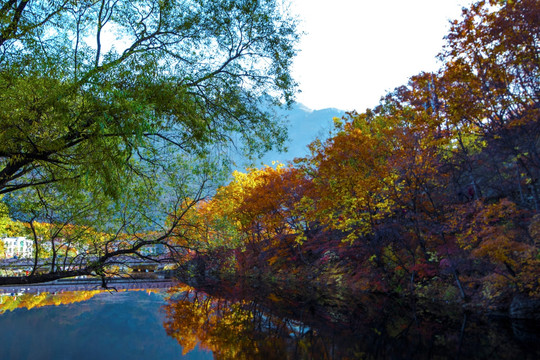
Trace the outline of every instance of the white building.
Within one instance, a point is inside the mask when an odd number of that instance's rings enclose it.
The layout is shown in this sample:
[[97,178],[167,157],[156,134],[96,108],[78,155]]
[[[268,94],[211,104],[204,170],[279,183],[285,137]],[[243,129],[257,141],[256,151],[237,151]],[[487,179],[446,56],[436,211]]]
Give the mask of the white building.
[[164,245],[162,244],[150,244],[142,247],[139,251],[142,255],[147,256],[157,256],[165,254],[166,250]]
[[13,257],[22,258],[31,258],[33,254],[33,241],[24,237],[5,237],[0,239],[4,244],[4,258],[15,258]]

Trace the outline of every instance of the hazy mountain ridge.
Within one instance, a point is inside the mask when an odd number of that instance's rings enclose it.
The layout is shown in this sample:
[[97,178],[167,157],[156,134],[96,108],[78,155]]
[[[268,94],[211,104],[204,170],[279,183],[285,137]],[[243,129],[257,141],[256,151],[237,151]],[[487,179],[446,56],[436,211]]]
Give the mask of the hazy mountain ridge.
[[328,138],[330,131],[333,127],[333,118],[337,117],[341,118],[345,113],[345,111],[333,108],[329,108],[318,110],[313,110],[299,103],[295,103],[290,109],[284,109],[278,110],[278,116],[285,118],[288,125],[289,140],[285,144],[287,151],[285,152],[272,151],[267,153],[260,159],[256,161],[256,165],[263,165],[261,164],[271,165],[273,160],[284,163],[291,161],[295,158],[305,156],[309,154],[308,145],[317,138],[322,139]]

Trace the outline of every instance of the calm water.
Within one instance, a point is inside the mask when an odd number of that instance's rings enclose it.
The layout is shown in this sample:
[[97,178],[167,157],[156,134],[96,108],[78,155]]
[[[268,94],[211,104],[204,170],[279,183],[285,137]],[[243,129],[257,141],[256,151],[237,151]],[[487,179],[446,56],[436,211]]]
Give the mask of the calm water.
[[41,293],[41,298],[28,296],[17,304],[33,308],[16,307],[4,298],[0,317],[1,359],[8,359],[287,359],[539,359],[540,355],[538,330],[534,324],[480,319],[467,315],[435,317],[424,311],[413,312],[386,299],[365,297],[362,305],[327,304],[322,307],[320,302],[298,302],[292,297],[269,292],[247,293],[233,289],[227,291],[205,292],[178,284],[173,290],[134,291],[64,294],[61,300]]
[[115,293],[103,292],[83,302],[40,307],[28,310],[20,308],[0,314],[0,336],[2,340],[1,359],[76,359],[80,360],[119,359],[212,359],[212,353],[196,350],[182,357],[182,348],[177,341],[166,334],[163,325],[165,317],[162,308],[165,303],[165,293],[147,293],[143,291],[128,291]]

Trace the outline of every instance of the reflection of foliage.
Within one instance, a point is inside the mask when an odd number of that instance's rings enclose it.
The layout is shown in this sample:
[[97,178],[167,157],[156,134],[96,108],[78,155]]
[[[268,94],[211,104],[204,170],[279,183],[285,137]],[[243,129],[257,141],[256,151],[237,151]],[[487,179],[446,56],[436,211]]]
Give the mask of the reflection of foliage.
[[356,299],[349,299],[349,307],[337,307],[333,304],[324,305],[316,300],[303,297],[303,301],[292,301],[291,296],[299,297],[302,291],[293,289],[286,297],[265,290],[233,286],[219,289],[209,287],[203,291],[184,286],[172,290],[165,309],[167,317],[164,324],[167,334],[177,340],[186,354],[196,347],[212,351],[216,359],[329,359],[444,358],[457,356],[461,358],[489,359],[495,352],[503,358],[516,357],[525,358],[534,351],[534,346],[527,350],[520,343],[508,336],[507,329],[499,323],[477,319],[461,313],[437,315],[426,308],[416,313],[406,306],[388,297],[364,295]]
[[[54,306],[65,305],[79,302],[83,302],[88,300],[99,294],[106,292],[108,290],[80,290],[78,291],[67,291],[58,293],[54,293],[43,292],[38,294],[28,293],[20,295],[5,295],[0,298],[0,314],[9,311],[20,308],[30,309],[48,306]],[[146,292],[154,292],[161,291],[160,289],[145,289]],[[143,291],[141,290],[117,290],[120,291]]]
[[[203,292],[190,288],[183,288],[181,294],[170,298],[166,307],[167,319],[164,325],[168,334],[176,339],[183,348],[184,354],[189,353],[198,343],[201,348],[212,350],[216,359],[287,359],[289,336],[301,342],[304,335],[305,328],[302,324],[286,319],[282,319],[267,313],[264,307],[253,301],[230,301],[210,296]],[[298,351],[308,351],[305,346]]]
[[56,294],[47,293],[47,292],[36,294],[28,293],[16,296],[3,296],[0,305],[0,313],[7,311],[11,311],[17,308],[24,308],[29,309],[47,306],[55,306],[74,303],[88,300],[98,294],[104,292],[104,290],[92,290],[90,291],[69,291]]

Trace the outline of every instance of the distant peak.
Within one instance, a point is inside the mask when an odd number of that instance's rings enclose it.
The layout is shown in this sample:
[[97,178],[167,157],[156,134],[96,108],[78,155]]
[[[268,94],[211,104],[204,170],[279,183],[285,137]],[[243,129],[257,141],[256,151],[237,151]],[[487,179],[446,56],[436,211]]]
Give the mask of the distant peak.
[[301,103],[295,103],[294,107],[299,110],[307,113],[322,112],[332,112],[332,113],[336,112],[340,113],[344,113],[347,111],[333,107],[326,108],[322,108],[314,109],[307,106]]
[[296,105],[298,109],[308,113],[312,113],[314,110],[300,103],[296,103]]

